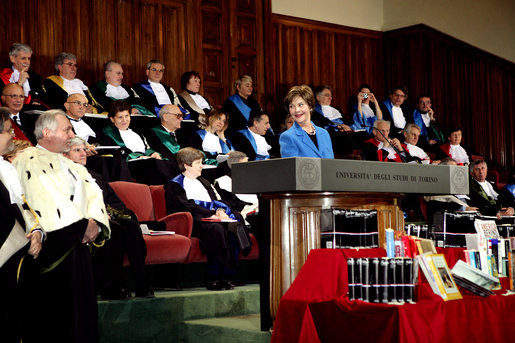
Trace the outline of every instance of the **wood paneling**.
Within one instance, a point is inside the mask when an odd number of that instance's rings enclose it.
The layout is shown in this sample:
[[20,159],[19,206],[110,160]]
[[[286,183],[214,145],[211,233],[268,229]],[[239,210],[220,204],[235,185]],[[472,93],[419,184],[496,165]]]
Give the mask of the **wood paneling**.
[[363,83],[367,83],[372,86],[376,94],[382,94],[384,80],[382,54],[382,32],[358,29],[279,15],[272,16],[270,49],[267,50],[266,74],[267,78],[267,110],[275,115],[271,118],[274,126],[278,126],[284,119],[286,111],[283,105],[283,99],[289,89],[295,85],[306,84],[313,87],[323,84],[327,84],[333,87],[333,105],[337,106],[345,113],[351,113],[349,97],[357,93],[358,86]]
[[416,103],[417,96],[422,93],[429,93],[432,98],[433,107],[438,120],[446,127],[456,125],[464,127],[464,142],[481,155],[498,166],[504,168],[515,165],[515,156],[513,102],[515,71],[514,64],[473,47],[424,25],[419,25],[407,28],[384,33],[385,77],[386,88],[399,84],[407,85],[409,93],[408,101],[413,107]]

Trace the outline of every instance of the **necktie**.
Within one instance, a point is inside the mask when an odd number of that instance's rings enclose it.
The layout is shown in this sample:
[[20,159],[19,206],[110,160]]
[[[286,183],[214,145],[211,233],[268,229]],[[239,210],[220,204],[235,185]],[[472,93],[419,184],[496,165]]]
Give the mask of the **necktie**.
[[19,127],[21,127],[21,123],[20,119],[18,115],[13,115],[13,119]]

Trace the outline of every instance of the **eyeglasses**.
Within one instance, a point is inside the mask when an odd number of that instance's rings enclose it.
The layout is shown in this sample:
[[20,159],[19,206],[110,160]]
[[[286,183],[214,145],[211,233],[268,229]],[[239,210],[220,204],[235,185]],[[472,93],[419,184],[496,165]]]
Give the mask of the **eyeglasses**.
[[7,96],[14,100],[14,99],[18,99],[23,100],[26,98],[25,95],[11,94],[7,94],[4,96]]
[[66,62],[68,63],[62,63],[65,65],[69,65],[67,66],[78,68],[78,64],[70,62]]
[[71,151],[76,152],[78,153],[82,151],[86,153],[90,151],[89,150],[88,148],[73,148],[75,149],[71,149]]
[[12,136],[16,135],[15,134],[15,132],[14,128],[9,128],[11,129],[8,129],[1,133],[8,133]]
[[174,115],[179,119],[183,118],[184,115],[181,113],[174,113],[170,112],[166,112],[162,114],[164,115],[168,115],[166,114],[173,115]]
[[405,98],[406,96],[406,95],[398,93],[393,93],[393,96],[398,97]]
[[150,68],[149,70],[153,72],[164,73],[164,70],[166,69],[162,69]]
[[332,94],[330,93],[324,93],[326,94],[321,94],[322,96],[327,97],[332,97]]
[[74,101],[72,102],[68,102],[66,103],[74,104],[78,106],[88,107],[87,106],[89,105],[88,102],[83,103],[79,101]]

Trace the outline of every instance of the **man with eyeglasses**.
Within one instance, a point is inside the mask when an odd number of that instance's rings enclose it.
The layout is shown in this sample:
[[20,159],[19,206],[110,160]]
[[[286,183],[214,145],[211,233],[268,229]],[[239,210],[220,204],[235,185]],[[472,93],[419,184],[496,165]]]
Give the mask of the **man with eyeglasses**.
[[99,113],[97,108],[98,104],[91,94],[88,88],[80,79],[76,78],[77,70],[78,68],[76,56],[70,53],[62,52],[55,58],[54,68],[58,75],[53,75],[48,77],[42,82],[48,98],[48,105],[52,108],[65,110],[64,103],[66,102],[69,95],[77,93],[81,94],[88,98],[90,104],[86,110],[87,113]]
[[122,83],[124,75],[122,64],[113,60],[109,60],[104,67],[104,73],[105,79],[96,83],[90,87],[90,92],[101,106],[101,111],[104,112],[108,111],[110,104],[116,100],[123,100],[132,106],[131,114],[155,115],[155,114],[145,108],[142,101],[132,88],[128,85]]
[[147,64],[146,74],[149,79],[133,85],[133,88],[139,96],[147,109],[156,115],[158,115],[160,109],[163,105],[170,104],[179,105],[179,100],[174,89],[161,82],[163,78],[165,70],[164,64],[159,60],[150,60]]
[[14,139],[25,140],[30,141],[33,145],[35,142],[35,138],[33,133],[34,121],[34,117],[31,122],[29,115],[23,112],[24,102],[25,97],[23,88],[16,83],[10,83],[5,86],[2,91],[1,100],[3,105],[6,106],[9,111],[13,129],[15,134]]
[[177,175],[181,173],[176,160],[176,155],[179,150],[184,147],[190,146],[191,142],[184,141],[185,137],[181,134],[179,139],[176,132],[181,128],[181,123],[183,118],[183,114],[178,106],[174,105],[164,105],[159,112],[159,116],[161,121],[161,125],[154,127],[145,135],[150,148],[161,154],[162,158],[167,158],[173,165],[175,174]]
[[97,135],[95,131],[83,120],[87,108],[89,104],[87,98],[81,94],[77,93],[69,96],[66,101],[64,105],[66,110],[66,114],[72,125],[74,130],[75,134],[85,140],[88,144],[88,149],[90,149],[89,155],[96,153],[91,143],[97,143]]
[[25,95],[24,103],[27,105],[31,105],[37,108],[45,107],[45,94],[42,88],[43,79],[41,76],[30,69],[31,59],[33,52],[30,46],[22,43],[15,43],[11,45],[9,52],[9,58],[11,66],[0,70],[0,92],[8,83],[16,83],[22,87]]
[[380,105],[384,121],[390,121],[392,125],[390,132],[390,136],[393,138],[397,138],[402,141],[403,139],[403,130],[407,123],[413,122],[412,116],[410,115],[411,111],[406,108],[405,100],[407,99],[408,93],[404,86],[394,86],[390,92],[389,99],[385,99]]

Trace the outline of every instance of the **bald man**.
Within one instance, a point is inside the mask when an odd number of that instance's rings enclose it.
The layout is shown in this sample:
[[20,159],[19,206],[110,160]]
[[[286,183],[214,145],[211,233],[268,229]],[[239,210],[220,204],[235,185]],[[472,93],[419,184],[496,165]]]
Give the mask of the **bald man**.
[[181,123],[183,118],[183,114],[177,105],[164,105],[159,112],[159,116],[162,124],[153,128],[146,134],[147,141],[151,148],[152,149],[160,153],[162,157],[167,159],[172,162],[178,174],[181,173],[176,162],[176,155],[179,150],[184,147],[189,146],[189,143],[177,137],[177,132],[181,127]]
[[32,123],[30,116],[25,114],[22,110],[24,106],[25,97],[23,87],[15,83],[9,83],[2,90],[1,100],[3,105],[8,108],[15,135],[13,139],[17,139],[31,141],[34,145],[35,139],[33,132],[34,124],[36,117],[32,118]]
[[94,146],[90,143],[97,143],[97,136],[95,132],[83,119],[87,109],[88,105],[88,100],[83,94],[77,93],[69,96],[64,104],[66,110],[66,114],[72,125],[74,130],[75,134],[85,140],[89,144],[87,145],[88,151],[88,156],[90,156],[97,153]]

